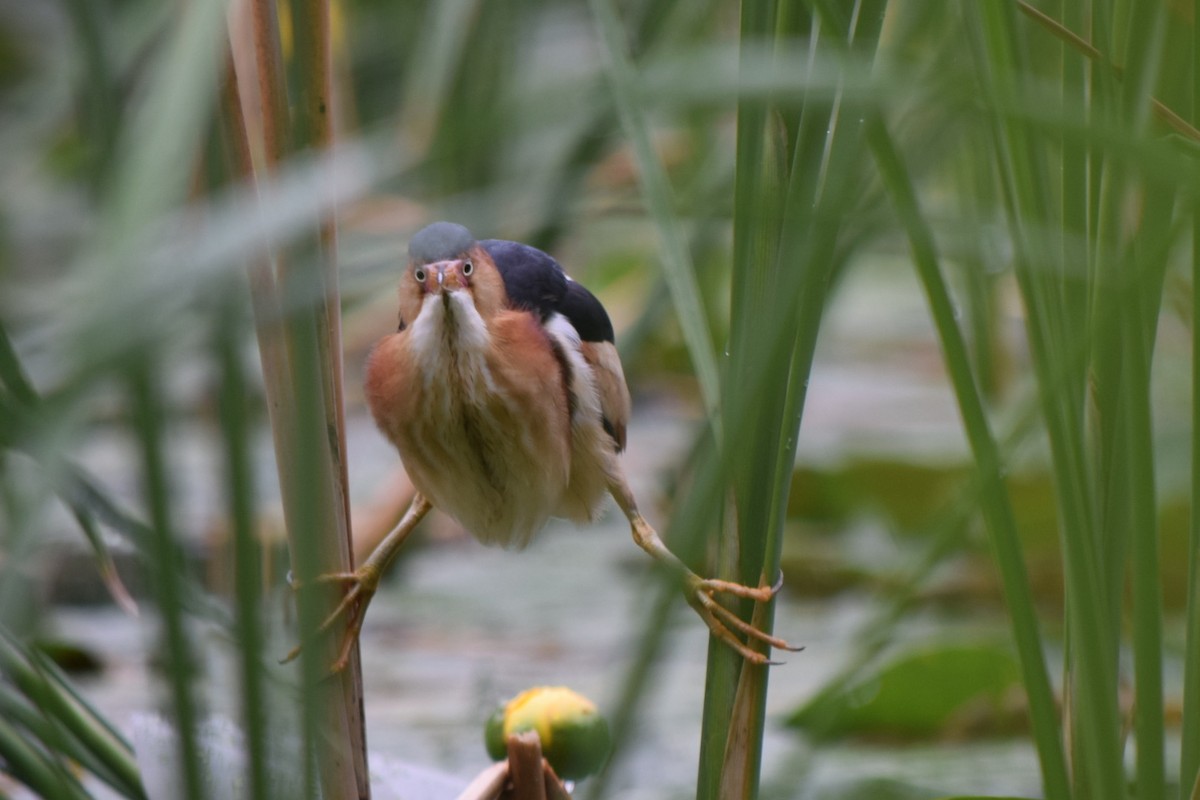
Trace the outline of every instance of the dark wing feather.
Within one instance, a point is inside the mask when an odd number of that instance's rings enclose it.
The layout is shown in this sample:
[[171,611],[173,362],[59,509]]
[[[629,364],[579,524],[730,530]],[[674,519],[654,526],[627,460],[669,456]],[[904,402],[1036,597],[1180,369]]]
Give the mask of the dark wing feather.
[[591,366],[599,395],[603,426],[613,440],[617,450],[623,450],[630,411],[629,395],[615,346],[613,326],[602,303],[583,286],[569,279],[557,261],[537,248],[514,242],[493,239],[478,242],[492,259],[503,279],[510,307],[524,309],[537,314],[543,323],[554,312],[562,314],[577,331],[583,344],[583,356]]
[[598,299],[579,283],[569,280],[566,290],[556,309],[565,316],[575,328],[584,342],[614,342],[614,330],[606,311]]
[[584,287],[568,278],[560,264],[545,252],[531,246],[509,241],[491,239],[478,242],[492,258],[503,279],[510,306],[536,312],[543,322],[554,312],[560,313],[569,320],[584,342],[614,342],[614,334],[611,322],[601,303]]
[[502,277],[510,306],[536,313],[543,323],[556,310],[567,289],[568,280],[562,267],[550,256],[537,248],[510,241],[491,239],[480,241],[479,245],[490,255]]

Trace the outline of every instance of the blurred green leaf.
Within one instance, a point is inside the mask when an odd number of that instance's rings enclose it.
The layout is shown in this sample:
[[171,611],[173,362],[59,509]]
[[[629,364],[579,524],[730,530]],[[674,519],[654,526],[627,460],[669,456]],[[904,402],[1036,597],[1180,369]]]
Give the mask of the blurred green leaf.
[[[61,756],[75,759],[128,798],[145,798],[140,776],[131,746],[118,731],[95,710],[73,687],[69,679],[46,656],[30,650],[4,630],[0,630],[0,705],[6,709],[0,720],[10,720],[14,727],[24,716],[29,724],[24,730],[7,726],[0,733],[10,756],[19,759],[30,778],[41,781],[54,774],[46,768]],[[43,744],[35,746],[30,735]],[[43,745],[47,755],[37,754]]]
[[956,726],[974,725],[977,721],[993,726],[984,733],[1011,732],[1013,712],[1005,705],[1020,682],[1020,671],[1010,648],[999,644],[941,644],[917,645],[889,659],[863,675],[837,695],[822,697],[820,702],[807,704],[789,716],[789,724],[820,740],[851,736],[909,741],[963,734]]
[[914,786],[904,782],[885,778],[874,777],[835,783],[831,787],[818,789],[812,794],[813,800],[938,800],[938,793],[932,790]]

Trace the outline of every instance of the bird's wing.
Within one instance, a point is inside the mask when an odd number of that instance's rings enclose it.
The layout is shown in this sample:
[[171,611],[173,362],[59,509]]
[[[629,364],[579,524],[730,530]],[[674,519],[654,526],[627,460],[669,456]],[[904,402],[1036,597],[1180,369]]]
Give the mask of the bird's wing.
[[559,304],[558,311],[569,320],[580,336],[582,354],[591,367],[600,403],[603,426],[614,441],[619,452],[624,449],[626,442],[626,429],[631,409],[631,401],[614,339],[614,331],[610,320],[600,301],[579,283],[569,281],[567,290]]
[[619,451],[624,449],[631,404],[628,389],[614,342],[613,326],[601,302],[580,284],[569,279],[557,261],[539,249],[519,243],[501,240],[484,240],[479,243],[492,258],[503,279],[510,306],[527,310],[538,315],[543,322],[553,313],[559,313],[574,327],[580,337],[582,354],[592,368],[601,408],[603,426],[613,439]]
[[502,277],[510,307],[526,310],[536,314],[544,324],[550,314],[558,310],[558,305],[567,291],[568,279],[562,267],[550,256],[537,248],[511,241],[488,239],[478,243],[490,255]]

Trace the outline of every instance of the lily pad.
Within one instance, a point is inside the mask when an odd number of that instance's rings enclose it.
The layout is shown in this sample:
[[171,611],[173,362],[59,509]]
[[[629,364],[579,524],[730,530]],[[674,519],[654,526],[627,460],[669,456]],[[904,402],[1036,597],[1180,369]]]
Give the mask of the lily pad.
[[1015,716],[1023,718],[1023,711],[1011,707],[1020,683],[1019,668],[1010,647],[999,643],[931,643],[908,649],[837,688],[822,693],[790,716],[789,724],[820,740],[848,736],[894,740],[917,740],[958,738],[977,733],[994,734],[1012,731]]

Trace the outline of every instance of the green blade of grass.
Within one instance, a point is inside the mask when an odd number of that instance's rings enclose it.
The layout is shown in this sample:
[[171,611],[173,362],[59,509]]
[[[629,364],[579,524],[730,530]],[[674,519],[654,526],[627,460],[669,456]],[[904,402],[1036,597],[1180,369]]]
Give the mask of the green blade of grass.
[[[744,327],[755,317],[749,312],[747,298],[761,298],[767,265],[775,260],[776,252],[767,207],[765,166],[767,157],[765,135],[768,106],[765,98],[737,98],[732,260],[730,275],[730,329],[724,380],[724,428],[737,427],[746,414],[740,399],[730,388],[747,380],[746,368],[735,374],[736,365],[746,363]],[[706,676],[696,800],[715,800],[725,791],[740,798],[746,787],[723,787],[727,759],[742,658],[710,640]],[[718,576],[739,579],[737,558],[741,548],[737,538],[745,531],[740,511],[753,498],[736,496],[745,481],[738,476],[739,462],[746,464],[756,450],[738,435],[723,454],[734,494],[734,524],[726,530],[718,561]],[[777,21],[775,0],[757,0],[741,3],[739,25],[739,80],[743,74],[749,48],[771,42]],[[769,430],[778,426],[778,417],[767,407],[775,393],[764,392],[764,405],[756,408],[767,430],[750,434],[755,440],[769,435]],[[743,619],[747,616],[746,608],[738,608]],[[757,781],[757,769],[750,779]]]
[[[1023,124],[1012,118],[999,118],[993,126],[1006,212],[1015,247],[1015,264],[1019,287],[1026,307],[1026,327],[1050,442],[1060,509],[1066,569],[1070,639],[1070,681],[1077,684],[1078,693],[1070,707],[1075,715],[1072,743],[1080,755],[1074,766],[1077,774],[1086,775],[1086,791],[1094,797],[1117,798],[1124,782],[1120,748],[1120,729],[1116,690],[1116,640],[1119,629],[1111,615],[1112,588],[1101,568],[1094,514],[1095,504],[1085,457],[1081,402],[1077,399],[1084,380],[1070,350],[1079,337],[1063,330],[1062,301],[1051,274],[1030,244],[1028,226],[1050,220],[1051,207],[1040,176],[1047,173],[1046,157]],[[972,52],[976,55],[985,101],[1000,107],[1019,101],[1024,80],[1022,43],[1015,30],[1014,8],[995,4],[967,7]]]
[[84,0],[69,0],[63,5],[67,7],[84,60],[83,79],[85,87],[81,93],[82,117],[88,140],[88,164],[92,189],[99,193],[105,189],[112,165],[112,156],[121,126],[121,100],[119,88],[114,76],[109,53],[111,46],[107,19],[101,8]]
[[[737,158],[763,158],[763,163],[737,162],[745,182],[736,188],[734,286],[744,288],[732,297],[731,355],[726,386],[727,430],[738,447],[729,450],[731,476],[737,502],[738,546],[737,578],[746,583],[769,581],[778,574],[782,532],[801,421],[818,333],[832,284],[844,261],[852,209],[862,202],[861,166],[864,162],[861,131],[864,96],[843,91],[855,63],[872,61],[885,6],[883,2],[858,2],[848,12],[847,26],[828,37],[854,52],[856,61],[842,63],[830,93],[806,94],[797,110],[780,101],[780,113],[788,121],[786,138],[770,136],[761,148],[749,145]],[[730,661],[725,653],[710,652],[710,691],[706,693],[705,748],[702,752],[701,789],[718,798],[757,796],[767,687],[767,671]],[[805,19],[804,15],[780,17],[775,40],[782,56],[793,46]],[[770,631],[774,622],[772,604],[741,611],[757,627]],[[807,37],[811,57],[820,57],[825,46],[817,25]],[[748,129],[755,132],[758,104],[743,100]],[[725,669],[737,677],[732,702],[723,687]],[[743,247],[751,261],[737,261],[739,225],[744,231]],[[774,210],[762,208],[759,203],[778,197],[781,201]],[[709,761],[720,757],[719,780]],[[749,417],[756,421],[751,428],[739,423]],[[747,27],[753,31],[762,22],[750,20]]]
[[914,261],[924,288],[975,462],[980,484],[980,502],[1001,576],[1029,703],[1030,715],[1047,797],[1069,798],[1071,794],[1055,700],[1047,671],[1037,618],[1012,508],[1003,481],[1003,466],[970,365],[967,348],[956,322],[954,308],[939,267],[935,242],[921,213],[913,188],[883,121],[876,117],[868,122],[868,140],[909,239]]
[[1131,535],[1132,631],[1135,678],[1135,708],[1134,719],[1137,747],[1137,797],[1166,797],[1164,731],[1162,586],[1159,564],[1158,529],[1152,425],[1150,406],[1150,340],[1157,325],[1149,326],[1142,318],[1141,298],[1135,294],[1133,302],[1126,302],[1126,316],[1130,317],[1125,344],[1125,356],[1129,366],[1129,374],[1126,381],[1125,424],[1129,479],[1131,486]]
[[[114,175],[113,196],[107,210],[112,214],[101,230],[106,238],[102,245],[106,254],[115,260],[140,242],[137,233],[147,221],[176,206],[185,197],[191,176],[187,165],[195,165],[214,106],[225,27],[226,3],[221,0],[185,4],[162,51],[160,68],[153,73],[155,78],[142,103],[136,109],[122,141],[118,143],[118,172]],[[107,265],[120,270],[122,262]]]

